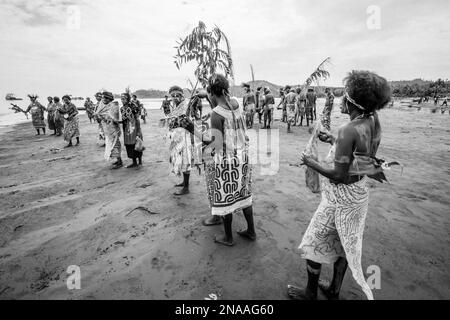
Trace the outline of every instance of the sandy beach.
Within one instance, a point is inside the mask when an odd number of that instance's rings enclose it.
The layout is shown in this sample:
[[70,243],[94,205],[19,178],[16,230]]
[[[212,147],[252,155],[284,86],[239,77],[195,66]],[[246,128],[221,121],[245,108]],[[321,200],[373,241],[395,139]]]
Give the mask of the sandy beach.
[[[80,117],[81,146],[63,149],[65,143],[61,137],[36,135],[30,122],[8,127],[9,131],[0,137],[0,299],[203,299],[213,292],[221,299],[286,299],[286,284],[304,285],[306,281],[305,261],[301,259],[297,248],[320,199],[320,194],[313,194],[305,186],[304,169],[293,165],[299,163],[299,156],[310,136],[306,127],[293,127],[294,134],[287,134],[285,125],[277,119],[272,127],[279,130],[279,168],[276,175],[264,175],[258,170],[253,171],[254,211],[258,240],[250,243],[235,235],[236,244],[233,248],[219,246],[213,242],[214,235],[222,232],[222,226],[204,227],[200,221],[210,214],[205,191],[204,175],[191,174],[191,193],[183,197],[173,197],[174,185],[180,181],[169,174],[168,148],[163,139],[165,131],[157,125],[162,113],[156,109],[149,113],[150,121],[143,125],[145,149],[142,170],[126,169],[110,170],[103,158],[103,149],[96,145],[97,125],[89,123],[85,114]],[[397,166],[386,174],[391,184],[370,183],[370,200],[363,245],[363,271],[373,264],[381,269],[381,289],[373,291],[375,299],[450,299],[450,276],[448,270],[450,263],[450,196],[450,114],[432,113],[426,107],[421,110],[391,108],[380,112],[383,134],[378,157],[404,164],[403,175]],[[366,299],[359,287],[347,271],[341,294],[344,299]],[[81,290],[67,290],[67,267],[76,264],[81,268]],[[336,134],[338,126],[347,120],[336,105],[332,115],[332,131]],[[235,215],[233,226],[235,230],[245,225],[243,215]],[[323,277],[330,277],[332,269],[328,266],[323,268]],[[327,146],[321,144],[321,156],[326,154]]]

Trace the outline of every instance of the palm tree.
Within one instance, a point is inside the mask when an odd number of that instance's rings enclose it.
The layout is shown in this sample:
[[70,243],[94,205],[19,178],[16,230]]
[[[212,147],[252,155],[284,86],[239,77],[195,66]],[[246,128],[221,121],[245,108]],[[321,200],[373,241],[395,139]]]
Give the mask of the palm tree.
[[231,56],[231,51],[230,44],[225,34],[216,26],[210,31],[208,31],[205,24],[200,20],[198,26],[194,28],[190,34],[183,39],[180,38],[175,49],[178,51],[174,57],[176,66],[179,70],[182,65],[192,61],[197,62],[197,67],[194,74],[203,87],[206,87],[208,79],[210,76],[220,70],[224,72],[226,76],[234,79],[233,68],[233,62]]

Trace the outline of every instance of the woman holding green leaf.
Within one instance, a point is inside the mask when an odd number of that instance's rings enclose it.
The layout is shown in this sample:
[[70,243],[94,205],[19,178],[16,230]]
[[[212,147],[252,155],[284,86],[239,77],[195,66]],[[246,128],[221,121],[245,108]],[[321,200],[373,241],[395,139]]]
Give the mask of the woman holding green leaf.
[[[369,300],[373,299],[373,294],[365,280],[361,265],[362,242],[369,197],[367,182],[368,177],[381,181],[386,180],[381,165],[384,161],[375,158],[381,139],[381,126],[376,112],[385,107],[390,100],[390,87],[387,80],[370,71],[352,71],[345,80],[345,93],[340,112],[349,116],[350,121],[339,129],[337,138],[323,132],[318,135],[321,140],[332,145],[329,154],[324,163],[320,163],[304,152],[302,156],[303,163],[321,175],[322,199],[306,231],[299,248],[307,264],[308,282],[305,290],[288,285],[288,295],[294,299],[316,299],[319,286],[329,299],[338,299],[347,266],[351,269],[354,278],[361,287]],[[329,283],[319,281],[322,263],[334,264],[333,280]]]

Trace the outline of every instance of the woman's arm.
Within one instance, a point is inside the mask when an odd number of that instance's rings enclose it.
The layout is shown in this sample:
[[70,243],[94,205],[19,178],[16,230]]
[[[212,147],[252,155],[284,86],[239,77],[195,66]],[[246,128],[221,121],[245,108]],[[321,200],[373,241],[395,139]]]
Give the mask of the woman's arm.
[[188,131],[193,134],[202,141],[203,145],[209,145],[214,142],[215,143],[222,144],[223,140],[223,127],[224,119],[219,115],[215,112],[211,112],[210,116],[211,120],[211,124],[210,133],[212,134],[203,134],[193,122],[189,118],[184,118],[181,122],[181,126]]
[[302,159],[305,164],[332,181],[334,183],[346,183],[348,179],[348,173],[352,158],[355,139],[355,133],[352,127],[345,126],[345,127],[339,129],[338,136],[336,143],[336,150],[335,155],[334,168],[329,168],[324,166],[317,161],[311,158],[304,155],[303,154]]
[[72,105],[73,112],[72,116],[78,115],[79,113],[78,109],[77,108],[73,103]]

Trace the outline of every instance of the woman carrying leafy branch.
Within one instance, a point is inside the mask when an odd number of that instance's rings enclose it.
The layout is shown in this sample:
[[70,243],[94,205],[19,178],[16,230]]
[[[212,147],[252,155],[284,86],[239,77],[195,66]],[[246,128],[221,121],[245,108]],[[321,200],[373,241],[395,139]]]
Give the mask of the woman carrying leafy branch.
[[[228,39],[224,33],[219,27],[215,26],[211,31],[207,30],[206,25],[200,20],[198,24],[191,33],[179,41],[177,46],[175,47],[177,51],[174,62],[178,70],[184,64],[190,62],[194,62],[197,66],[195,70],[195,74],[197,81],[203,88],[207,87],[209,78],[214,74],[219,71],[223,72],[225,76],[233,79],[233,61],[231,55],[231,48]],[[207,226],[221,224],[221,219],[214,216],[203,221],[203,224]],[[192,91],[195,92],[196,87],[195,85]],[[211,105],[212,110],[215,107]],[[209,118],[207,116],[203,118]]]
[[28,107],[24,112],[27,113],[31,113],[33,125],[37,132],[36,136],[37,135],[40,135],[40,129],[42,129],[44,136],[45,134],[45,130],[46,126],[44,118],[44,111],[47,111],[45,107],[37,101],[38,96],[36,95],[27,95],[30,99],[31,103]]
[[239,235],[254,242],[256,236],[253,219],[251,168],[249,161],[249,139],[246,133],[246,125],[244,111],[237,101],[230,97],[228,80],[222,75],[217,74],[210,77],[207,89],[208,99],[211,103],[213,108],[211,115],[211,131],[204,132],[188,118],[183,118],[181,125],[201,140],[205,146],[206,168],[207,193],[210,202],[212,215],[223,219],[225,236],[215,236],[215,242],[228,246],[234,245],[232,230],[233,213],[242,210],[247,223],[247,229],[238,232]]

